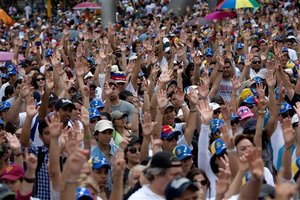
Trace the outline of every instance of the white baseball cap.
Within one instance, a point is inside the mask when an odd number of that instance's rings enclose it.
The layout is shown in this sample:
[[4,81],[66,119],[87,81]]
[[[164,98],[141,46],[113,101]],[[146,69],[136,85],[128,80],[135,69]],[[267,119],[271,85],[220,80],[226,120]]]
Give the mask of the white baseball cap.
[[222,107],[217,103],[213,102],[211,103],[209,103],[210,108],[214,111]]
[[97,131],[99,131],[100,133],[108,129],[114,130],[112,122],[108,120],[101,120],[97,122],[94,129],[95,133]]
[[300,122],[299,121],[299,119],[297,114],[294,114],[291,121],[292,123],[292,124]]

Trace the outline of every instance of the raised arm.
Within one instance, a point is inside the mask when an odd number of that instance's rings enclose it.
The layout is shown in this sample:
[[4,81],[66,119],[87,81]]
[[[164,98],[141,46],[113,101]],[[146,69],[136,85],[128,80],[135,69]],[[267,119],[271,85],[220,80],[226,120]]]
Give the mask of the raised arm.
[[167,106],[169,102],[167,95],[165,90],[159,90],[157,94],[157,100],[158,104],[157,108],[157,112],[155,120],[157,122],[155,126],[155,128],[153,133],[153,137],[154,139],[158,139],[162,138],[160,136],[162,127],[163,117],[164,111]]
[[133,134],[134,135],[138,137],[139,137],[139,118],[140,104],[138,96],[135,93],[133,99],[134,108],[133,117],[132,116],[131,130]]
[[[296,129],[296,157],[299,157],[300,155],[300,127],[299,125]],[[298,116],[299,119],[300,117],[300,102],[296,102],[296,106],[295,104],[294,108]]]
[[28,152],[25,152],[25,156],[27,169],[25,175],[21,184],[20,194],[23,196],[26,196],[33,192],[33,187],[36,177],[36,170],[38,162],[37,157],[33,154],[28,154]]
[[23,157],[22,148],[21,150],[21,145],[16,135],[8,132],[4,132],[6,140],[7,140],[9,146],[13,153],[14,157],[14,162],[20,166],[23,167],[24,162]]
[[46,72],[46,86],[45,91],[42,97],[42,101],[41,105],[39,109],[39,113],[38,117],[39,121],[43,121],[47,114],[48,108],[49,97],[52,90],[54,86],[53,75],[51,72]]
[[83,106],[81,108],[81,113],[80,120],[83,126],[84,137],[83,139],[84,145],[84,149],[88,150],[91,149],[91,137],[90,128],[89,113],[87,109]]

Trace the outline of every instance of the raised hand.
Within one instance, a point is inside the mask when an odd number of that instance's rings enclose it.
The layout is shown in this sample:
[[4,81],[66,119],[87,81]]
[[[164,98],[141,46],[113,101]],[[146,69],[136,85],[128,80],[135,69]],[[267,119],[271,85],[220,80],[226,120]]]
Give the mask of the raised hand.
[[161,109],[166,109],[164,108],[168,105],[169,101],[167,97],[167,94],[165,90],[160,90],[159,92],[158,90],[157,97],[158,107]]
[[236,91],[241,88],[242,84],[239,80],[239,78],[235,76],[232,76],[231,79],[233,90]]
[[202,99],[206,99],[209,93],[209,89],[207,85],[202,81],[201,81],[198,87],[198,96]]
[[3,132],[6,139],[10,148],[14,151],[19,150],[21,150],[21,145],[19,141],[19,140],[15,134],[10,134],[12,133],[1,131]]
[[226,168],[225,169],[221,168],[219,168],[219,171],[216,182],[216,189],[217,195],[223,196],[227,191],[229,187],[231,182],[230,179],[231,173],[229,168],[229,164],[227,156],[225,156],[225,159],[221,158],[222,162],[226,164]]
[[139,108],[140,107],[140,103],[139,98],[136,93],[135,95],[134,93],[133,100],[133,104],[135,108]]
[[254,148],[250,150],[248,155],[246,155],[246,157],[248,161],[249,166],[252,177],[253,177],[257,180],[261,180],[264,174],[264,163],[261,157],[261,149],[259,148]]
[[290,149],[294,143],[295,137],[295,132],[292,126],[292,123],[290,118],[285,118],[283,122],[282,128],[283,130],[283,134],[285,143],[285,147],[286,149]]
[[80,172],[83,166],[84,162],[89,154],[89,150],[88,150],[77,148],[74,153],[73,153],[68,157],[67,162],[65,167],[69,174],[76,175],[80,174]]
[[190,89],[189,87],[189,92],[188,96],[187,94],[190,105],[196,106],[197,105],[198,105],[199,100],[197,92],[197,90],[195,90],[191,87]]
[[25,82],[23,83],[22,84],[20,92],[20,96],[22,99],[26,99],[29,95],[31,91],[32,88],[31,87],[29,83]]
[[299,118],[300,118],[300,102],[296,102],[295,106],[294,107],[295,110]]
[[175,97],[180,105],[183,103],[184,103],[184,95],[181,89],[179,88],[178,87],[175,91]]
[[149,137],[151,136],[155,126],[158,123],[156,122],[152,122],[150,113],[149,112],[145,112],[143,115],[142,120],[142,124],[143,136],[145,137]]
[[27,168],[33,171],[35,171],[37,167],[38,162],[37,158],[34,154],[30,153],[30,155],[26,150],[25,155],[25,157]]
[[163,71],[160,76],[160,77],[159,81],[160,79],[160,82],[166,84],[171,81],[173,72],[173,70],[169,69],[171,70]]
[[60,136],[62,131],[63,123],[61,122],[60,115],[58,112],[55,112],[54,114],[50,116],[50,120],[48,117],[45,117],[45,120],[48,126],[50,131],[49,130],[50,137],[56,138],[60,138],[58,137]]
[[51,91],[54,87],[53,73],[49,71],[46,72],[46,78],[45,76],[46,81],[45,79],[46,83],[46,90]]
[[201,99],[199,102],[198,108],[201,115],[203,124],[208,125],[210,124],[210,121],[213,117],[213,111],[209,106],[207,102],[208,101],[205,101]]
[[293,199],[294,194],[295,194],[297,189],[297,185],[290,182],[285,181],[283,178],[283,170],[282,167],[278,174],[277,179],[277,184],[275,186],[276,199],[282,199],[286,200]]
[[109,85],[108,82],[105,82],[104,87],[104,92],[107,97],[110,97],[112,93],[112,90]]
[[259,100],[258,106],[259,110],[263,111],[267,108],[268,104],[268,100],[264,97],[260,97]]
[[222,134],[222,136],[221,137],[223,142],[225,143],[228,148],[229,149],[233,149],[234,147],[233,137],[232,134],[231,135],[229,131],[230,127],[228,127],[226,123],[225,124],[224,123],[220,129]]
[[81,121],[84,127],[88,127],[90,123],[89,118],[89,113],[87,109],[83,106],[81,108],[80,122]]
[[269,88],[274,89],[274,88],[276,84],[276,75],[275,77],[274,72],[275,71],[272,70],[268,71],[266,78],[266,82]]
[[28,100],[27,99],[26,111],[27,117],[33,118],[38,112],[37,108],[36,107],[36,103],[34,99],[32,98]]
[[249,165],[247,160],[246,158],[247,154],[242,156],[239,158],[239,169],[242,173],[246,173],[249,169]]
[[225,105],[221,106],[221,111],[223,120],[226,121],[230,121],[231,117],[231,110],[228,102],[226,102]]
[[112,176],[116,179],[117,179],[121,177],[124,171],[126,162],[124,158],[124,151],[116,151],[115,155],[113,157],[112,163],[113,171]]
[[208,88],[210,85],[210,77],[207,69],[204,69],[204,71],[202,75],[201,76],[201,81],[202,79],[201,83],[202,81]]
[[258,94],[258,97],[261,98],[265,98],[265,88],[263,84],[261,83],[256,85],[256,90]]

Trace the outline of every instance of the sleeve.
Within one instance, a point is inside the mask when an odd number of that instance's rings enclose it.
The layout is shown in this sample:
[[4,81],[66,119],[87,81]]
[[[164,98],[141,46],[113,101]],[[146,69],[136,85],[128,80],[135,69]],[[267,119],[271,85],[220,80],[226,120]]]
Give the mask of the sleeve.
[[271,173],[268,168],[264,167],[264,178],[267,184],[273,186],[274,187],[275,186],[272,174]]
[[283,135],[280,123],[278,122],[277,126],[274,132],[271,137],[271,144],[273,156],[273,164],[275,167],[277,171],[278,169],[278,163],[280,147],[281,149],[284,145],[284,142]]
[[182,136],[181,136],[177,142],[178,145],[185,144],[183,145],[189,146],[190,149],[193,150],[193,146],[192,145],[188,145],[184,135]]
[[127,115],[128,113],[128,122],[131,123],[132,121],[134,110],[134,106],[131,104],[127,102],[128,104],[127,103],[128,111]]

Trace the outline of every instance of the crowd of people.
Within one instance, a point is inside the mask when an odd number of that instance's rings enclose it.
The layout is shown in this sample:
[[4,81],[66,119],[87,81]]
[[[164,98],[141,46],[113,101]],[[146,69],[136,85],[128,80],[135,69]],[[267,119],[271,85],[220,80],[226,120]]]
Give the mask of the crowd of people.
[[300,45],[299,1],[281,0],[260,0],[260,8],[234,9],[235,17],[209,21],[202,18],[211,12],[206,2],[198,0],[182,14],[176,15],[168,9],[169,0],[122,0],[117,3],[116,22],[103,29],[99,13],[92,10],[77,11],[71,10],[59,10],[49,19],[43,15],[36,15],[34,10],[28,15],[16,13],[21,16],[11,27],[0,20],[0,50],[12,53],[13,57],[10,61],[0,57],[0,200],[24,200],[28,199],[53,200],[63,199],[118,200],[148,200],[261,199],[287,200],[300,198],[300,126],[298,126],[300,114],[300,71],[299,67]]

